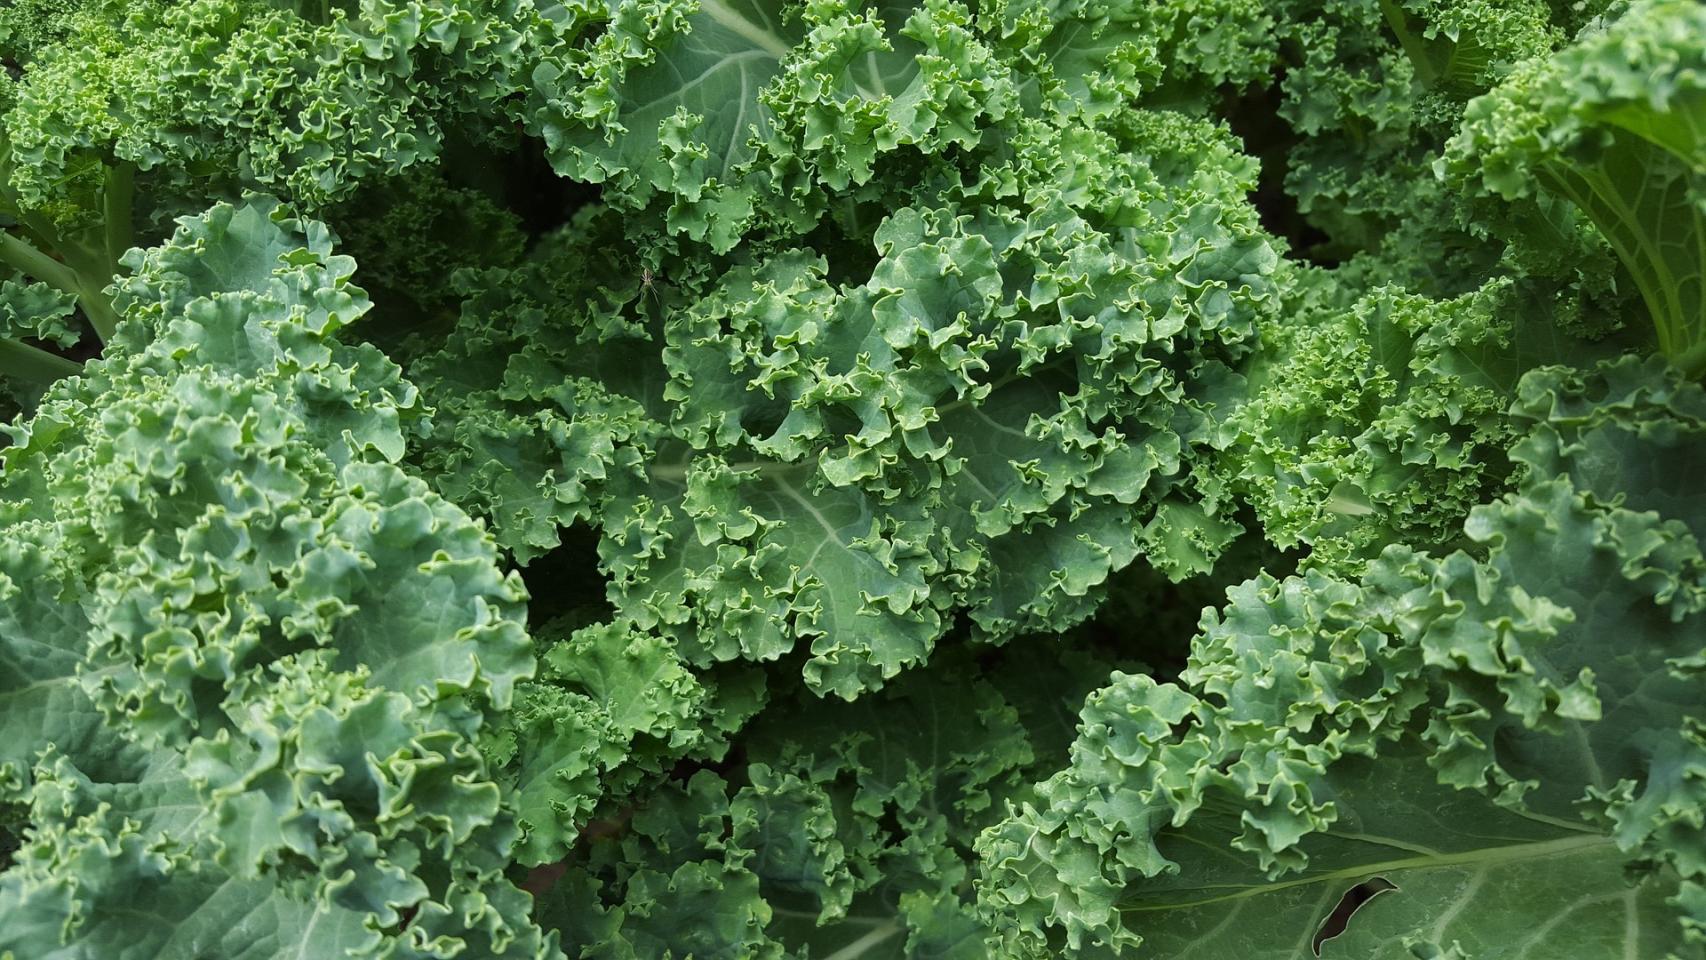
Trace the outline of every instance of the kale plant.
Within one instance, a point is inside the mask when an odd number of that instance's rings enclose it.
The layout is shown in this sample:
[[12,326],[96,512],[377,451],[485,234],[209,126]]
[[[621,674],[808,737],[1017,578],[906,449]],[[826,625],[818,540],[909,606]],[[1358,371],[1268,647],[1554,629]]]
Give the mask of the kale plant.
[[1706,960],[1706,39],[1706,8],[1690,0],[99,0],[0,0],[0,737],[0,960],[983,960],[1631,960]]

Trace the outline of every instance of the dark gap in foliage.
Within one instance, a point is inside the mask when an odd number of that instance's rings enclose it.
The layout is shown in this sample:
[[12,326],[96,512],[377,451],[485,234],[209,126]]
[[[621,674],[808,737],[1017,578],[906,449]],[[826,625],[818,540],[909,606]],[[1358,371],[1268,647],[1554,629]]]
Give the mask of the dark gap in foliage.
[[1174,680],[1185,666],[1201,609],[1210,602],[1202,586],[1206,578],[1197,577],[1175,584],[1142,559],[1110,576],[1108,596],[1094,617],[1075,632],[1081,636],[1075,643],[1089,643],[1099,649],[1140,660],[1147,672],[1159,679]]
[[1336,266],[1341,260],[1326,253],[1332,238],[1306,218],[1285,186],[1290,169],[1290,156],[1304,140],[1279,113],[1282,100],[1283,67],[1268,86],[1241,88],[1222,87],[1219,114],[1244,144],[1245,152],[1259,160],[1261,169],[1257,188],[1251,198],[1263,226],[1271,233],[1286,240],[1292,256],[1322,266]]
[[529,629],[537,631],[550,622],[552,636],[548,639],[558,639],[579,628],[612,619],[614,611],[605,596],[605,578],[598,566],[598,532],[583,523],[562,530],[560,546],[520,567],[519,571],[531,597],[529,604]]
[[371,297],[374,307],[355,331],[406,367],[415,355],[436,349],[455,326],[463,293],[453,278],[460,269],[484,270],[513,267],[522,260],[529,238],[521,227],[522,219],[506,198],[505,171],[518,161],[511,153],[460,140],[447,143],[442,163],[414,169],[404,175],[367,184],[352,197],[323,214],[339,236],[338,252],[356,260],[355,280]]
[[912,670],[984,679],[991,683],[1000,695],[1017,711],[1030,736],[1034,755],[1033,768],[1044,776],[1067,765],[1086,697],[1105,684],[1110,669],[1132,674],[1153,672],[1149,661],[1132,653],[1133,643],[1119,643],[1115,632],[1101,627],[1099,616],[1064,632],[1039,632],[994,645],[977,639],[966,610],[954,614],[954,624],[937,644],[927,664]]
[[79,310],[78,321],[85,333],[77,342],[69,347],[60,347],[54,344],[25,337],[19,339],[24,343],[62,356],[79,363],[84,363],[99,357],[102,351],[102,345],[98,337],[93,332],[93,324]]
[[7,870],[13,865],[16,852],[21,846],[21,838],[10,829],[0,827],[0,872]]
[[1311,946],[1314,956],[1321,957],[1323,944],[1341,934],[1347,929],[1353,915],[1373,898],[1388,891],[1395,891],[1399,888],[1385,878],[1376,876],[1364,881],[1348,889],[1341,897],[1336,907],[1321,924],[1312,939]]
[[609,31],[611,20],[607,18],[586,22],[581,26],[579,34],[579,44],[582,49],[594,49],[599,39]]
[[1152,676],[1165,681],[1177,680],[1186,664],[1204,608],[1223,606],[1227,587],[1250,579],[1265,571],[1279,580],[1293,574],[1306,553],[1305,549],[1280,550],[1267,542],[1252,511],[1245,506],[1233,516],[1246,532],[1228,546],[1211,571],[1174,582],[1141,558],[1109,578],[1106,601],[1091,619],[1075,632],[1074,645],[1086,645],[1115,658],[1133,658],[1142,662]]
[[[616,809],[592,818],[582,830],[578,840],[580,844],[584,844],[617,837],[624,833],[628,822],[639,808],[635,803],[628,803]],[[568,863],[571,858],[566,858],[562,863]]]
[[564,860],[540,865],[526,870],[517,881],[517,885],[537,899],[547,893],[566,871],[569,860]]
[[549,233],[571,220],[575,212],[581,208],[602,202],[602,185],[567,178],[560,175],[548,164],[544,142],[536,138],[522,136],[513,154],[504,158],[501,173],[503,204],[518,216],[523,231],[534,238]]
[[813,230],[807,233],[799,243],[803,249],[834,252],[826,258],[827,278],[832,285],[854,287],[867,283],[880,259],[873,239],[876,229],[886,216],[886,212],[874,204],[862,203],[856,196],[845,195],[829,199],[829,208]]
[[[755,394],[748,411],[743,415],[738,417],[741,427],[750,435],[754,437],[767,438],[775,435],[780,429],[790,411],[789,403],[785,398],[779,397],[768,402],[761,402]],[[833,435],[839,435],[857,433],[857,429],[850,429]]]
[[746,753],[744,744],[736,739],[720,760],[712,761],[702,758],[684,758],[676,762],[667,774],[666,779],[684,784],[691,780],[696,773],[707,770],[734,781],[745,782],[745,778],[735,774],[746,766]]

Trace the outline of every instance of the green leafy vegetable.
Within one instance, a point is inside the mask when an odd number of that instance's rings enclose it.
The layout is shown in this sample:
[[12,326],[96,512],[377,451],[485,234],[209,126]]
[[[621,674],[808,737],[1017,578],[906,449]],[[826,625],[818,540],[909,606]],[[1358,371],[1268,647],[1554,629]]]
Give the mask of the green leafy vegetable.
[[128,261],[136,272],[118,294],[129,322],[107,357],[49,391],[31,419],[15,425],[0,489],[0,594],[6,599],[0,642],[7,668],[0,694],[0,775],[9,801],[29,803],[31,832],[0,884],[0,952],[8,956],[176,957],[205,948],[230,956],[418,950],[433,939],[490,956],[548,956],[550,940],[528,921],[525,897],[501,878],[515,828],[473,739],[489,711],[503,710],[534,665],[520,617],[525,590],[498,570],[490,539],[462,513],[394,466],[419,412],[414,392],[374,348],[339,344],[331,335],[368,309],[348,258],[332,255],[324,227],[287,219],[271,204],[255,201],[185,221],[167,245]]
[[1706,205],[1706,7],[1672,0],[17,0],[0,3],[0,960],[1224,960],[1706,960]]
[[1522,380],[1516,414],[1530,429],[1511,454],[1530,470],[1519,492],[1473,510],[1464,531],[1487,555],[1434,555],[1392,545],[1354,581],[1314,573],[1282,580],[1264,576],[1229,589],[1224,611],[1207,611],[1180,686],[1127,675],[1088,698],[1070,765],[978,841],[986,868],[981,905],[1013,956],[1094,955],[1094,944],[1145,946],[1158,956],[1241,950],[1256,956],[1298,956],[1348,886],[1378,875],[1399,888],[1359,915],[1334,951],[1469,957],[1512,948],[1543,958],[1592,955],[1697,956],[1703,839],[1698,814],[1706,751],[1701,717],[1703,505],[1688,479],[1697,468],[1706,392],[1655,363],[1628,359],[1579,373],[1547,367]]
[[1557,193],[1582,209],[1603,234],[1633,278],[1656,328],[1659,348],[1692,375],[1706,370],[1706,199],[1706,11],[1694,3],[1646,2],[1554,58],[1530,61],[1500,87],[1468,108],[1462,130],[1446,157],[1458,176],[1474,177],[1505,197],[1522,198],[1541,190]]

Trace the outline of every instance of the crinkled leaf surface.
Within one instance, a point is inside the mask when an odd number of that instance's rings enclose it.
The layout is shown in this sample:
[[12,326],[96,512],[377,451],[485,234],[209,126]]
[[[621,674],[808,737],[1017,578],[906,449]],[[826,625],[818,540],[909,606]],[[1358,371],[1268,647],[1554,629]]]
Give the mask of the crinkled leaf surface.
[[[1661,363],[1625,359],[1584,373],[1542,368],[1518,385],[1518,412],[1531,430],[1513,452],[1531,471],[1520,492],[1472,511],[1465,532],[1487,552],[1483,561],[1461,552],[1438,558],[1392,546],[1353,583],[1315,573],[1282,581],[1265,577],[1231,589],[1223,611],[1207,613],[1182,688],[1131,675],[1090,697],[1069,767],[1039,788],[1039,798],[981,837],[984,907],[1016,955],[1088,954],[1107,944],[1151,949],[1152,925],[1164,956],[1190,942],[1250,947],[1251,923],[1232,912],[1259,909],[1273,935],[1257,955],[1298,956],[1347,887],[1379,875],[1398,886],[1353,916],[1347,942],[1380,956],[1484,955],[1520,944],[1527,956],[1574,956],[1589,942],[1611,955],[1698,957],[1702,741],[1700,654],[1702,501],[1682,481],[1700,437],[1706,394]],[[1639,487],[1658,495],[1627,503],[1600,491]]]
[[0,881],[0,952],[16,957],[433,956],[452,946],[484,956],[552,956],[556,947],[527,917],[526,898],[501,877],[515,830],[473,740],[487,711],[508,706],[515,683],[534,672],[519,581],[498,571],[494,545],[469,518],[391,464],[417,411],[412,390],[371,346],[346,347],[330,335],[366,311],[365,294],[347,281],[353,264],[330,253],[325,227],[291,220],[272,202],[254,199],[188,220],[166,246],[137,255],[122,297],[129,319],[108,356],[50,390],[33,418],[15,423],[0,480],[0,651],[6,652],[1,779],[7,800],[30,807],[20,849]]

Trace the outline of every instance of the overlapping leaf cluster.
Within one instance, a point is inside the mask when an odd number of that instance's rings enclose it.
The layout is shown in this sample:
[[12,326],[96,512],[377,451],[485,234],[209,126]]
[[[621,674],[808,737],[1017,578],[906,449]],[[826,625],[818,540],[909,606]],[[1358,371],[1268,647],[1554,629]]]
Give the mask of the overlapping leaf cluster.
[[0,958],[478,958],[1489,957],[1701,959],[1706,948],[1706,501],[1702,501],[1706,20],[1689,0],[878,0],[19,0],[0,9],[0,412],[15,416],[0,449]]
[[105,357],[51,389],[5,451],[0,567],[4,802],[26,806],[30,830],[0,885],[0,953],[16,957],[266,955],[289,948],[325,955],[442,956],[451,948],[488,956],[547,956],[551,940],[529,921],[526,897],[502,878],[517,826],[477,746],[478,731],[534,667],[520,613],[526,593],[477,524],[395,465],[421,415],[416,393],[373,347],[340,345],[331,336],[369,306],[322,226],[289,220],[271,204],[257,203],[185,221],[168,244],[130,261],[134,273],[117,290],[128,323]]
[[[1179,685],[1125,675],[1087,700],[1070,766],[1040,787],[1038,798],[980,840],[986,871],[983,906],[1013,956],[1097,955],[1100,949],[1146,944],[1159,956],[1200,948],[1272,956],[1311,937],[1346,885],[1381,874],[1405,892],[1358,926],[1342,949],[1372,951],[1399,941],[1419,956],[1470,955],[1517,945],[1532,955],[1567,956],[1581,943],[1630,945],[1644,956],[1694,956],[1701,930],[1702,774],[1702,505],[1689,478],[1698,465],[1706,393],[1656,362],[1627,359],[1584,371],[1543,370],[1523,379],[1515,416],[1530,428],[1511,454],[1529,470],[1519,492],[1472,510],[1464,531],[1483,559],[1462,550],[1441,556],[1394,544],[1352,581],[1315,572],[1282,580],[1264,576],[1229,589],[1223,610],[1208,610]],[[1483,885],[1525,890],[1521,899],[1480,896]]]
[[[619,620],[671,637],[693,663],[773,659],[809,642],[812,686],[849,698],[924,660],[957,611],[968,611],[977,634],[992,639],[1075,623],[1092,609],[1095,589],[1141,551],[1183,572],[1203,567],[1235,528],[1215,490],[1193,487],[1183,464],[1213,447],[1238,379],[1231,366],[1269,302],[1274,255],[1224,175],[1202,184],[1166,183],[1136,157],[1172,162],[1184,144],[1222,145],[1213,128],[1161,116],[1082,143],[1074,156],[1056,142],[1037,145],[1044,171],[1010,170],[1032,204],[960,197],[965,185],[926,192],[890,215],[868,240],[870,268],[838,284],[825,257],[796,249],[731,261],[713,278],[668,268],[669,279],[612,291],[601,283],[626,252],[608,217],[590,219],[552,240],[533,264],[463,280],[474,290],[444,348],[415,365],[417,380],[440,401],[426,472],[450,496],[491,516],[500,541],[523,560],[557,544],[559,528],[586,521],[601,529],[599,551]],[[1070,158],[1116,180],[1066,196],[1052,176]],[[1118,217],[1165,227],[1167,244],[1145,250]],[[581,320],[588,310],[611,310],[599,323]]]

